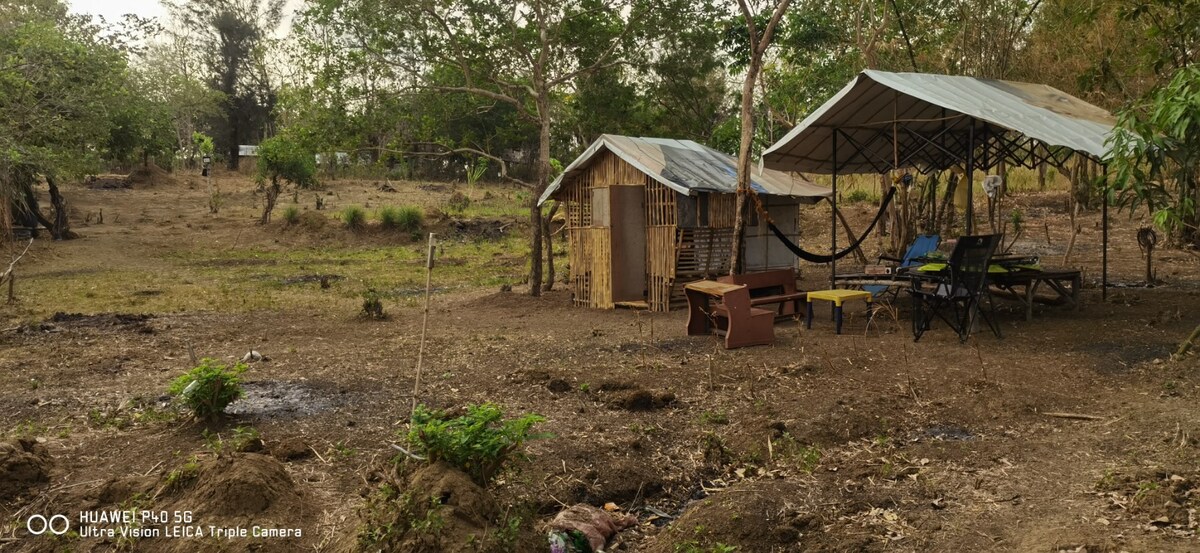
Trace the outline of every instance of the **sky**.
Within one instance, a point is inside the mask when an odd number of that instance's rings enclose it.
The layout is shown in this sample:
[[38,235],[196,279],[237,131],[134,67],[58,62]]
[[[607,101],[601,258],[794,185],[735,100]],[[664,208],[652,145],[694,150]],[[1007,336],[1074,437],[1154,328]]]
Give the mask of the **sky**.
[[142,17],[153,17],[164,19],[167,14],[166,10],[158,0],[67,0],[72,12],[77,13],[103,16],[109,22],[119,22],[124,14],[132,13]]

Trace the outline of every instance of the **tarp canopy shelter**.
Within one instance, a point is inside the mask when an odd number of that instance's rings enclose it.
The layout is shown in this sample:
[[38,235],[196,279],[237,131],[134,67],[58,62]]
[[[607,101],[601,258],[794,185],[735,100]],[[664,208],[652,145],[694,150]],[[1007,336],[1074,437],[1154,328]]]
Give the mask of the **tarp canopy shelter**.
[[[1113,131],[1115,118],[1108,112],[1050,86],[972,77],[866,70],[857,77],[762,154],[765,168],[832,175],[835,211],[838,174],[879,173],[911,167],[921,172],[941,171],[956,167],[965,169],[967,186],[966,233],[973,232],[973,172],[978,169],[985,172],[1003,162],[1033,168],[1046,162],[1061,166],[1073,155],[1081,155],[1100,163],[1107,153],[1106,141]],[[1107,288],[1107,205],[1104,201],[1103,280]],[[831,251],[837,252],[835,219]]]

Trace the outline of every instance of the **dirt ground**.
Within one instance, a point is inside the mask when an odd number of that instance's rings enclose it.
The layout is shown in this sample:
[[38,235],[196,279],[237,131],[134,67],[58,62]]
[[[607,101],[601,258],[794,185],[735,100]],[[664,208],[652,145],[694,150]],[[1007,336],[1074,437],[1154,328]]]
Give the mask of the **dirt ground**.
[[[371,229],[353,233],[328,217],[347,205],[413,204],[438,208],[455,191],[471,196],[474,210],[457,216],[434,213],[426,222],[446,240],[440,250],[419,401],[441,409],[492,401],[511,414],[538,412],[552,437],[528,443],[528,458],[484,492],[429,475],[412,477],[412,487],[483,498],[456,506],[466,514],[427,532],[450,532],[469,521],[486,536],[497,519],[513,525],[505,540],[475,542],[481,550],[548,551],[542,525],[566,505],[611,502],[640,522],[619,534],[609,550],[661,552],[889,551],[1188,551],[1200,550],[1200,380],[1196,355],[1172,361],[1171,351],[1200,321],[1200,256],[1176,249],[1157,252],[1159,287],[1139,287],[1144,266],[1133,235],[1144,221],[1113,213],[1109,301],[1101,302],[1099,215],[1085,212],[1070,264],[1086,271],[1082,310],[1040,305],[1029,323],[1013,304],[1001,303],[1002,340],[983,332],[964,345],[941,325],[914,344],[906,316],[870,328],[853,308],[841,337],[823,318],[810,331],[791,321],[778,324],[774,346],[725,351],[711,338],[685,336],[683,310],[664,314],[576,309],[561,289],[534,298],[522,293],[524,246],[520,190],[417,183],[333,181],[325,192],[298,194],[297,205],[322,223],[285,225],[277,207],[275,223],[257,226],[257,199],[248,178],[221,174],[222,210],[211,216],[203,180],[180,176],[122,187],[67,187],[81,239],[62,243],[38,242],[18,267],[17,305],[0,306],[0,423],[8,441],[0,445],[0,549],[14,551],[375,550],[361,538],[378,520],[371,515],[409,417],[421,323],[424,245],[419,237]],[[198,525],[301,528],[301,537],[215,538],[28,536],[27,518],[94,509],[192,511]],[[248,396],[231,407],[230,421],[206,428],[171,409],[165,389],[198,356],[232,362],[253,349],[267,356],[244,375]],[[1044,265],[1060,266],[1070,230],[1062,190],[1017,195],[1029,228],[1014,250],[1039,254]],[[804,212],[804,242],[814,248],[827,242],[828,210]],[[364,289],[383,290],[388,319],[372,322],[357,316]],[[803,273],[810,289],[825,288],[823,267],[807,266]],[[874,214],[869,204],[855,204],[846,213],[860,227]],[[256,428],[262,443],[237,444],[236,427]],[[408,540],[404,550],[439,550],[429,542]],[[328,199],[324,214],[314,210],[317,193]]]

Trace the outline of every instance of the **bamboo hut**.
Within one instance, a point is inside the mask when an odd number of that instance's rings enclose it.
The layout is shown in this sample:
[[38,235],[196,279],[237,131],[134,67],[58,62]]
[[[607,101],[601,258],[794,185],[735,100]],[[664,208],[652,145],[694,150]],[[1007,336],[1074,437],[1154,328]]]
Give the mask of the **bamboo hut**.
[[[683,283],[728,273],[735,215],[736,158],[691,141],[602,135],[549,186],[539,201],[559,200],[565,213],[570,287],[575,304],[608,310],[618,305],[667,311],[673,300],[682,300]],[[799,206],[827,198],[831,192],[798,175],[768,169],[752,176],[752,185],[777,226],[795,241],[799,233]],[[744,266],[747,271],[795,267],[797,262],[793,254],[774,238],[752,208],[747,228]]]

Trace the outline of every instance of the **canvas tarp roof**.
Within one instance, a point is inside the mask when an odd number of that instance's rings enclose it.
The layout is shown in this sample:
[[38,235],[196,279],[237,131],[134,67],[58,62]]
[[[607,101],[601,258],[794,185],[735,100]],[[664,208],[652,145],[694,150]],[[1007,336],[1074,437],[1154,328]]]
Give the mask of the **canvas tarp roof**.
[[[703,192],[736,193],[736,158],[690,140],[632,137],[604,134],[566,168],[563,174],[553,181],[539,200],[540,204],[551,198],[564,182],[584,172],[593,158],[607,150],[660,183],[682,194],[693,195]],[[808,204],[830,196],[830,189],[815,184],[802,176],[773,170],[752,171],[752,187],[758,194],[795,197]]]
[[[879,173],[880,165],[870,160],[894,160],[892,140],[875,140],[882,130],[891,133],[893,121],[928,137],[946,128],[966,130],[973,123],[979,131],[984,126],[994,133],[1015,132],[1040,142],[1043,147],[1062,147],[1097,158],[1103,158],[1107,151],[1104,143],[1113,130],[1114,118],[1106,111],[1047,85],[968,77],[912,73],[895,73],[866,70],[762,154],[764,165],[773,169],[828,174],[834,170],[832,146],[835,128],[846,134],[839,140],[838,173]],[[965,157],[965,143],[961,140],[941,145],[959,156],[941,155],[922,158],[943,169],[960,164]],[[898,133],[899,149],[927,146],[914,136]]]

